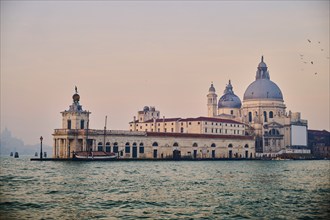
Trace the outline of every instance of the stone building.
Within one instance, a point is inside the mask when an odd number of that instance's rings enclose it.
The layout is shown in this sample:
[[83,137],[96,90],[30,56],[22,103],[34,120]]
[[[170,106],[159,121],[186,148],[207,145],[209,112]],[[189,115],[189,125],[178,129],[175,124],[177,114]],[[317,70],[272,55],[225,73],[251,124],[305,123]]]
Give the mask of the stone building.
[[159,159],[172,158],[177,159],[181,158],[194,159],[245,158],[255,158],[254,140],[252,136],[245,135],[245,125],[236,121],[225,119],[202,117],[181,119],[183,118],[160,119],[160,112],[153,107],[146,107],[141,111],[138,112],[138,120],[134,119],[130,124],[130,130],[125,131],[117,130],[95,129],[89,128],[89,115],[92,113],[84,110],[80,104],[80,97],[77,91],[73,96],[73,101],[68,110],[62,112],[62,128],[55,130],[53,135],[54,139],[53,154],[53,158],[72,158],[75,152],[81,152],[100,151],[117,153],[122,158],[150,158]]
[[260,155],[266,154],[275,156],[280,153],[284,152],[289,149],[296,148],[307,148],[307,120],[303,120],[299,112],[293,113],[290,111],[286,113],[286,106],[284,102],[283,95],[279,87],[274,82],[270,80],[270,76],[267,65],[262,57],[257,69],[255,80],[247,88],[243,97],[243,104],[238,96],[234,94],[232,85],[230,80],[218,102],[217,110],[215,110],[217,98],[213,84],[211,84],[207,98],[207,106],[209,117],[228,119],[228,118],[246,125],[246,131],[255,137],[255,142],[256,152]]

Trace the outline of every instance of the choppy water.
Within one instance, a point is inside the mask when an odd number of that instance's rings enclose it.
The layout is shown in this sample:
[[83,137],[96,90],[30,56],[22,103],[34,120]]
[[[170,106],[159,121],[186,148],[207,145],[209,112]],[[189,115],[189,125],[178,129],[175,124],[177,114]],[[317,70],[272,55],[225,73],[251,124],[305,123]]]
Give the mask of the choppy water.
[[148,218],[155,219],[176,219],[180,218],[195,219],[240,219],[244,218],[261,219],[329,219],[330,193],[330,161],[238,161],[154,162],[51,162],[43,162],[31,161],[27,158],[1,158],[0,199],[0,219],[113,219],[117,218],[126,219]]

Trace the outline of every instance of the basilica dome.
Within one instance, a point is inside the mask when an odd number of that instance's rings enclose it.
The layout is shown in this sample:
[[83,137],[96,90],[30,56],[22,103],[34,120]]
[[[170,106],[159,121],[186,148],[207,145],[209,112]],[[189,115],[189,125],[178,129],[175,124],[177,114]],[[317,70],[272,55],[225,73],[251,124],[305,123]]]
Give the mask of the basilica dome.
[[231,86],[231,82],[229,79],[229,84],[227,85],[223,95],[219,100],[218,104],[218,108],[241,108],[241,101],[239,97],[234,94],[232,84]]
[[283,101],[283,97],[282,93],[280,89],[275,83],[270,80],[270,76],[268,70],[267,71],[267,66],[264,62],[262,57],[261,61],[258,67],[256,74],[256,80],[249,85],[244,94],[244,96],[243,100],[250,100],[263,99],[276,100]]

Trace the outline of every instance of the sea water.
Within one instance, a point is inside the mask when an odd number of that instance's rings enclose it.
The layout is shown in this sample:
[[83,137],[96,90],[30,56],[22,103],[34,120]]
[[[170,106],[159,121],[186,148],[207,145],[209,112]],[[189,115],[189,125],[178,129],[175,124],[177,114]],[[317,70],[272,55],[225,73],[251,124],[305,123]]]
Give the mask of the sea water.
[[137,219],[141,218],[160,219],[301,219],[329,219],[330,193],[330,161],[165,161],[98,162],[58,161],[30,161],[28,157],[16,159],[7,157],[1,159],[0,192],[0,219]]

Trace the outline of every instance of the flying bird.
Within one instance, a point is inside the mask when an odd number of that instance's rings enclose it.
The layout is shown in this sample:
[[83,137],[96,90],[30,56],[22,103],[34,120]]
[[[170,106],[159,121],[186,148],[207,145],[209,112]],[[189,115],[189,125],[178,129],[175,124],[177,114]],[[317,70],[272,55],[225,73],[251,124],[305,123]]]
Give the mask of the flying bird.
[[313,64],[313,61],[311,61],[311,64]]
[[307,39],[310,44],[311,42],[311,40]]

